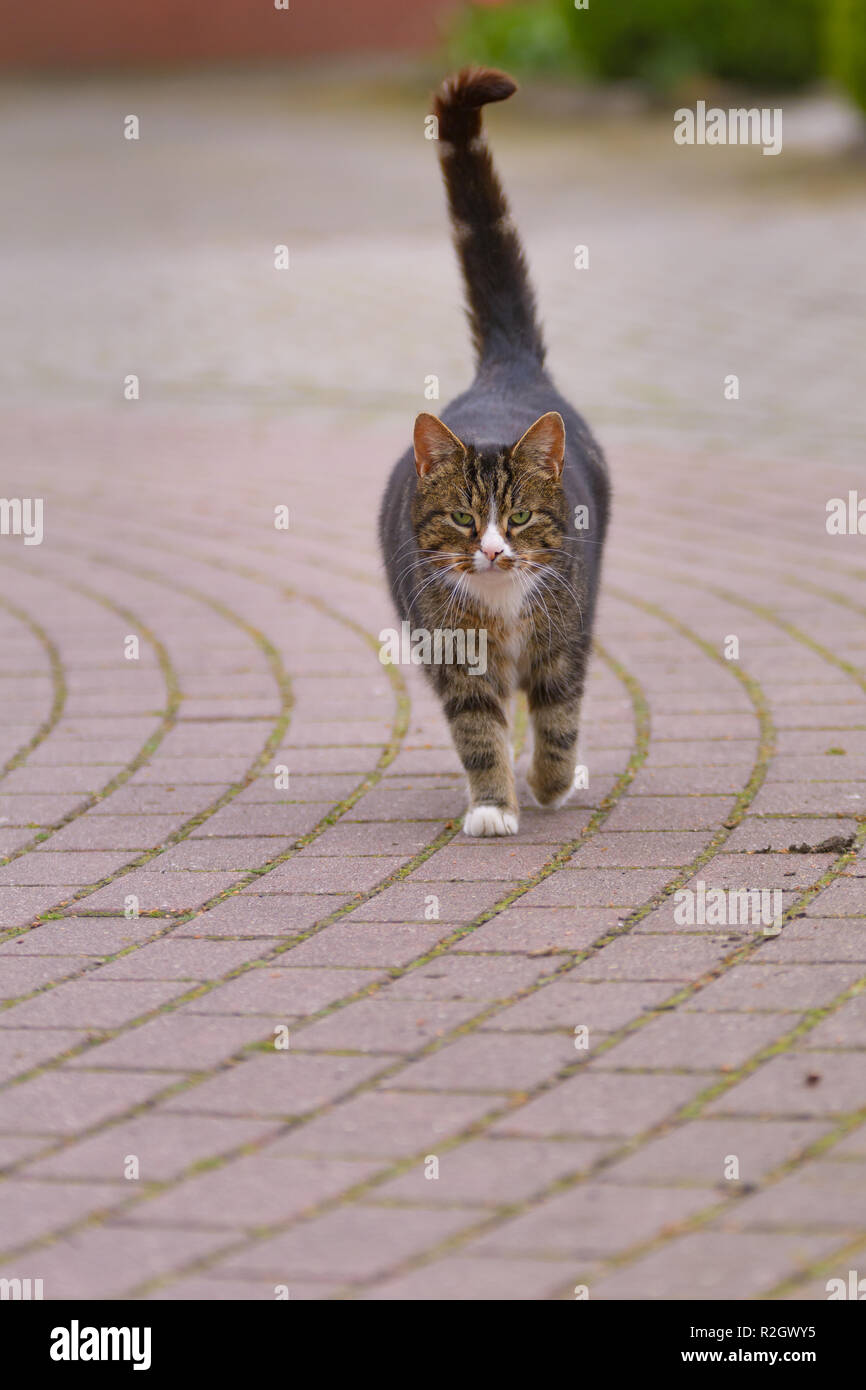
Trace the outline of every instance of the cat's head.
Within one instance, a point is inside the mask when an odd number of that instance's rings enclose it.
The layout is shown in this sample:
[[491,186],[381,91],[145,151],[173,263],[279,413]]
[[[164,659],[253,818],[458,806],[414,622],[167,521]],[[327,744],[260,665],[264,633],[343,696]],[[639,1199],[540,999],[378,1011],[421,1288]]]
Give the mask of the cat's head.
[[418,480],[412,511],[414,532],[423,561],[441,572],[443,580],[486,609],[516,611],[530,594],[543,586],[545,569],[560,567],[568,510],[560,480],[564,460],[565,428],[561,415],[552,411],[540,417],[516,443],[499,447],[465,445],[437,417],[424,412],[417,417],[414,432],[414,450]]

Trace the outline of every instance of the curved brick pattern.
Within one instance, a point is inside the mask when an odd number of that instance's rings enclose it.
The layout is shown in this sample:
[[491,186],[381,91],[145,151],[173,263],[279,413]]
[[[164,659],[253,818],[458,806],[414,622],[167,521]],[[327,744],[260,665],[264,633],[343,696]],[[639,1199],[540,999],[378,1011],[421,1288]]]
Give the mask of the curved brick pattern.
[[[189,331],[133,310],[134,295],[110,255],[99,359],[46,364],[88,411],[47,410],[19,380],[4,491],[45,498],[46,537],[38,548],[2,537],[0,765],[0,1275],[43,1277],[47,1297],[270,1298],[286,1283],[293,1298],[438,1299],[571,1298],[578,1283],[600,1298],[818,1297],[866,1237],[866,1013],[866,575],[859,537],[827,537],[824,501],[856,487],[851,447],[862,407],[845,371],[863,194],[841,188],[831,217],[732,179],[722,206],[710,179],[684,190],[664,134],[650,126],[633,147],[591,131],[577,157],[571,132],[528,128],[512,158],[517,189],[544,157],[544,219],[524,217],[560,378],[570,380],[611,454],[617,498],[582,736],[591,786],[554,816],[526,809],[516,840],[470,842],[459,834],[464,783],[436,703],[416,672],[378,663],[376,634],[392,622],[374,539],[374,503],[431,371],[447,395],[466,379],[436,186],[413,126],[352,114],[359,164],[386,139],[395,192],[353,201],[353,242],[335,242],[331,165],[345,165],[341,122],[320,112],[315,164],[295,172],[309,190],[299,272],[275,290],[269,181],[283,190],[287,97],[255,115],[263,185],[229,210],[204,156],[202,196],[226,231],[225,282],[237,285],[233,398],[263,404],[282,363],[275,410],[225,413],[213,343],[233,352],[231,320],[201,325],[213,285],[190,288],[190,261],[142,216],[140,176],[97,147],[129,209],[110,218],[111,244],[136,245],[143,286],[164,273],[198,327],[205,372],[180,352]],[[837,305],[824,354],[838,369],[811,380],[818,323],[805,349],[796,269],[809,262],[814,301]],[[74,269],[39,293],[61,320],[95,263],[71,240]],[[107,409],[106,360],[143,374],[143,400]],[[592,275],[563,270],[588,208],[596,249]],[[334,297],[377,338],[375,353],[332,331]],[[644,214],[623,218],[619,197],[592,186],[604,155]],[[181,197],[171,140],[150,144],[151,177]],[[417,318],[411,342],[391,332],[410,302]],[[526,738],[517,712],[517,778],[525,792]],[[743,401],[723,403],[720,382],[736,369]],[[773,333],[744,337],[734,303]],[[225,100],[218,80],[201,88],[205,108]],[[162,92],[167,130],[185,117]],[[206,156],[218,126],[194,126]],[[40,141],[45,112],[19,139]],[[290,422],[285,399],[309,407]],[[177,389],[198,395],[172,411]]]

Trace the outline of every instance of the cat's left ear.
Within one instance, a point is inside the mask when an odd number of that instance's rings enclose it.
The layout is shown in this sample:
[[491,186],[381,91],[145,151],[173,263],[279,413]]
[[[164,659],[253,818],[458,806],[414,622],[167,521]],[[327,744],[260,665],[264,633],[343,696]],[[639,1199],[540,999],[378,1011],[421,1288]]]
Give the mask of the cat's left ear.
[[466,455],[466,449],[462,442],[452,433],[444,423],[435,416],[425,412],[417,416],[414,428],[414,452],[417,472],[420,478],[424,478],[432,469],[449,460],[458,461]]
[[559,412],[548,412],[539,418],[525,433],[512,450],[512,459],[516,462],[544,466],[558,479],[563,469],[565,445],[565,425]]

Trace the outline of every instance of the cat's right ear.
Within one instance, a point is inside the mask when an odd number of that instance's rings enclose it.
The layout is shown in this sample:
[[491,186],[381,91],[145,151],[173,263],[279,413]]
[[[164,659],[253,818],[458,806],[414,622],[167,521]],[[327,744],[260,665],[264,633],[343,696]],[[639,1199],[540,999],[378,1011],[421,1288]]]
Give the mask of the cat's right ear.
[[414,452],[416,468],[419,478],[424,478],[434,469],[443,463],[450,461],[460,461],[466,454],[466,448],[444,423],[435,416],[425,412],[417,416],[414,428]]

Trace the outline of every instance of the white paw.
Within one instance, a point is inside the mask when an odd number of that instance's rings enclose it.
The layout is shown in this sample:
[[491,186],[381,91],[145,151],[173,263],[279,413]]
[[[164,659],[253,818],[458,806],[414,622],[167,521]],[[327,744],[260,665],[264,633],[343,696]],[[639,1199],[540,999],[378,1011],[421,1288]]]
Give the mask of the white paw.
[[468,809],[464,817],[463,826],[464,833],[470,836],[515,835],[518,830],[518,818],[516,814],[501,810],[493,805],[479,805]]

